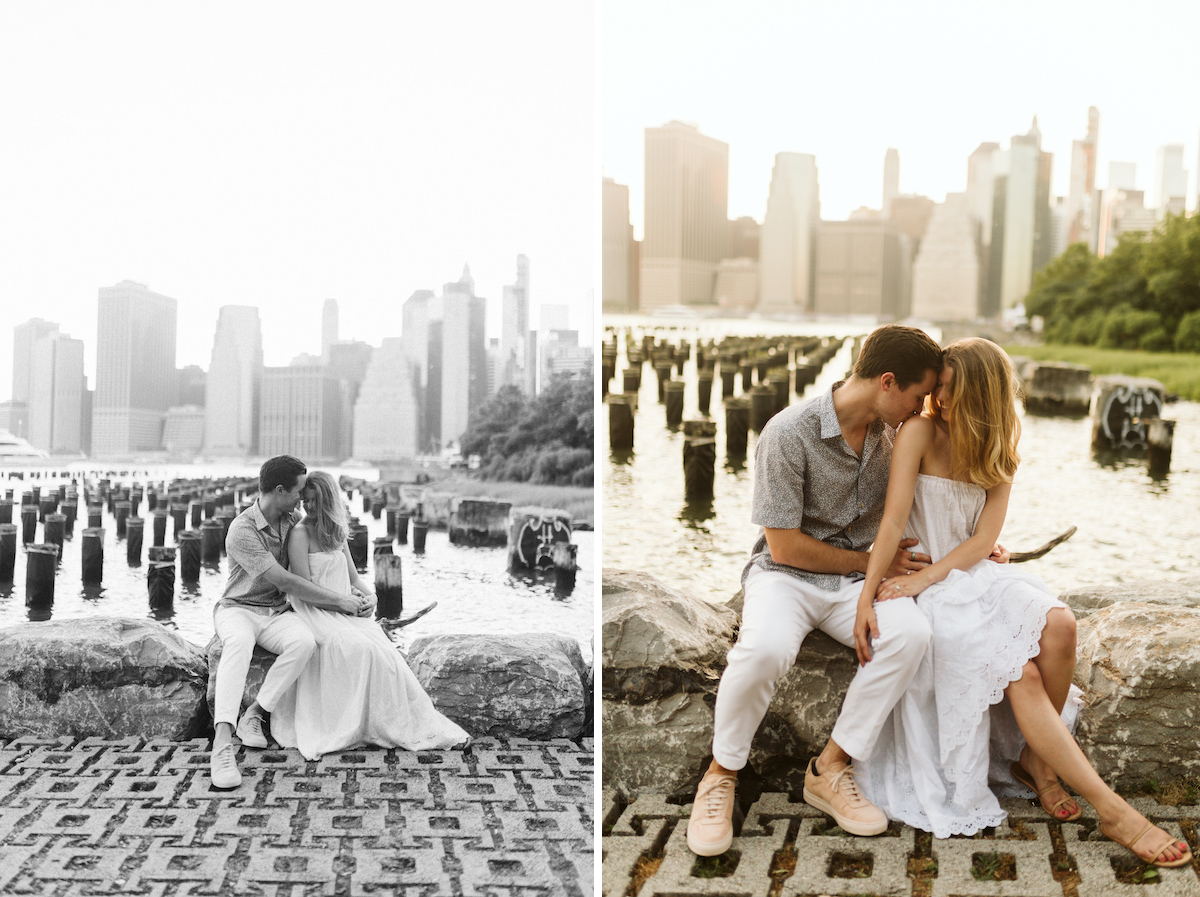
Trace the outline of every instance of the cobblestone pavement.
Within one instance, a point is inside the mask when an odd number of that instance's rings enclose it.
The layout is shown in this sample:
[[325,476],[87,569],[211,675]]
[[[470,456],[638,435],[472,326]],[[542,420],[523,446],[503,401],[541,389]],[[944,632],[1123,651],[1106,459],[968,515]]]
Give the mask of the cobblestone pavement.
[[447,895],[451,897],[524,897],[593,894],[593,742],[478,739],[468,751],[352,750],[307,763],[295,750],[241,751],[242,786],[229,792],[210,789],[208,741],[23,739],[0,743],[0,893],[81,897],[100,894],[177,895]]
[[[605,791],[602,810],[603,838],[602,893],[608,897],[671,895],[794,897],[801,895],[913,895],[919,897],[1115,897],[1200,895],[1197,866],[1149,871],[1125,849],[1099,835],[1095,811],[1081,800],[1084,815],[1075,823],[1052,822],[1031,800],[1002,800],[1009,817],[1003,825],[975,836],[940,840],[896,823],[879,838],[859,838],[842,833],[826,816],[787,795],[765,793],[748,809],[742,830],[724,859],[699,859],[686,848],[686,823],[692,805],[672,803],[659,796],[641,796],[627,805]],[[1177,836],[1184,837],[1196,852],[1200,806],[1176,807],[1160,805],[1150,797],[1132,800],[1138,810]]]

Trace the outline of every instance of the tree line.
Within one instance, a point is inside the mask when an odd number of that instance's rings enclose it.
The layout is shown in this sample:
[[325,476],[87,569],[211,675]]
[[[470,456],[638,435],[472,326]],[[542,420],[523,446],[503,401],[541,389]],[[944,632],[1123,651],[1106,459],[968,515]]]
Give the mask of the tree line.
[[536,397],[528,397],[515,386],[504,386],[470,416],[468,428],[460,441],[462,456],[480,456],[479,474],[485,479],[552,485],[573,485],[591,488],[594,484],[594,389],[591,368],[579,375],[556,375]]
[[1082,243],[1073,244],[1035,275],[1033,285],[1025,301],[1027,315],[1043,317],[1046,342],[1153,351],[1200,352],[1200,214],[1190,217],[1168,214],[1151,233],[1136,232],[1122,235],[1114,251],[1100,259]]

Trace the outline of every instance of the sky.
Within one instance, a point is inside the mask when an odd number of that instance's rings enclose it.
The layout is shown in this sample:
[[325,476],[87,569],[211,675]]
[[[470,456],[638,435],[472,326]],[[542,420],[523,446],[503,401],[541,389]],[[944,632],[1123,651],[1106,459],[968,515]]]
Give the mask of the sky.
[[592,328],[598,188],[595,127],[596,13],[593,5],[559,0],[317,3],[293,2],[37,2],[6,0],[0,4],[0,402],[11,395],[12,326],[39,316],[85,342],[85,371],[94,389],[97,289],[129,279],[178,301],[177,364],[208,368],[219,307],[252,304],[260,308],[266,365],[285,365],[298,353],[320,354],[321,310],[327,297],[339,301],[341,338],[371,342],[401,334],[401,305],[416,289],[440,290],[469,264],[477,294],[488,298],[488,335],[499,335],[502,286],[515,282],[518,253],[530,257],[530,318],[536,328],[540,304],[568,304],[585,343]]
[[817,158],[822,218],[843,219],[860,206],[880,208],[884,157],[889,146],[900,152],[900,191],[943,200],[946,193],[966,189],[966,158],[985,140],[1008,146],[1011,135],[1027,133],[1036,114],[1044,151],[1053,153],[1052,192],[1067,194],[1072,140],[1085,137],[1089,105],[1100,109],[1097,187],[1106,185],[1109,160],[1137,164],[1137,184],[1152,202],[1156,151],[1162,144],[1182,144],[1189,177],[1188,205],[1194,209],[1200,125],[1200,68],[1194,47],[1200,30],[1200,4],[1190,0],[1087,0],[1007,0],[997,3],[872,0],[741,0],[737,4],[707,0],[605,0],[602,10],[602,70],[601,159],[604,175],[629,186],[635,236],[642,237],[644,130],[675,119],[698,125],[702,133],[729,144],[729,216],[763,219],[775,153],[808,152]]

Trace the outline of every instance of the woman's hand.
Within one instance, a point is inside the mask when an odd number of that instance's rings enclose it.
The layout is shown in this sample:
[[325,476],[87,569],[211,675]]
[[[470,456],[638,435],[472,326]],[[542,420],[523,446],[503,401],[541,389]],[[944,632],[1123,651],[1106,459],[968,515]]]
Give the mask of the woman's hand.
[[875,613],[871,604],[860,600],[857,605],[856,619],[854,629],[854,640],[856,653],[860,664],[864,666],[871,660],[870,640],[879,638],[879,631]]
[[906,574],[884,579],[880,584],[876,592],[875,601],[883,601],[905,596],[915,597],[928,586],[922,574],[918,573],[910,575]]
[[367,617],[373,615],[375,611],[377,602],[376,596],[373,593],[367,592],[358,597],[358,603],[357,616],[362,617]]
[[927,554],[916,552],[912,550],[919,540],[912,538],[904,538],[899,543],[896,553],[884,575],[885,578],[901,576],[922,570],[931,563],[931,557]]

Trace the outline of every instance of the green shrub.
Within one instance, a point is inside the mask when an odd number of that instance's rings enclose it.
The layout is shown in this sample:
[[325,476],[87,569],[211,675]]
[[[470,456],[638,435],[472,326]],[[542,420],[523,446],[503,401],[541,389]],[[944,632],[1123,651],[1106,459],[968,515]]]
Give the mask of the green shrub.
[[1175,351],[1196,353],[1200,353],[1200,311],[1193,311],[1183,316],[1176,332],[1174,343]]

